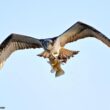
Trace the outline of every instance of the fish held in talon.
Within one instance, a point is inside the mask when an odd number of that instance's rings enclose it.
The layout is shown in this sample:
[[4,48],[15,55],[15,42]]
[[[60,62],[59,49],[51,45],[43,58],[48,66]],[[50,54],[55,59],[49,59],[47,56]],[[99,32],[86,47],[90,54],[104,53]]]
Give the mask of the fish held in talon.
[[62,68],[61,69],[61,65],[62,61],[61,63],[58,59],[49,59],[49,62],[52,68],[51,70],[52,74],[53,72],[57,72],[55,74],[56,77],[64,74],[64,72]]

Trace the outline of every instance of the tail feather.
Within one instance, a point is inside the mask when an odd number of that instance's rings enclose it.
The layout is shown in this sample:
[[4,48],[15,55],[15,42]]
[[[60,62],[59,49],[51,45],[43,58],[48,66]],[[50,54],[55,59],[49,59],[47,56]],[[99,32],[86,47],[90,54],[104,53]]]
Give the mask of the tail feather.
[[67,60],[68,59],[79,53],[79,51],[73,51],[63,48],[60,49],[59,59],[64,60],[65,63]]
[[50,54],[48,51],[45,51],[41,53],[36,56],[47,58],[49,58]]

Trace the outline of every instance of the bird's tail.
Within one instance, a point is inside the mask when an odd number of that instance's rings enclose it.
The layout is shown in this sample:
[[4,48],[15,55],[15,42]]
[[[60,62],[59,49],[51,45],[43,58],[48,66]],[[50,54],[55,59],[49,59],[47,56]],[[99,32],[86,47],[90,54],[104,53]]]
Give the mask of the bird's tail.
[[48,51],[45,51],[41,53],[36,56],[47,58],[49,58],[50,54]]
[[59,59],[63,60],[63,62],[66,62],[68,58],[69,59],[71,57],[75,57],[73,56],[79,53],[79,51],[74,51],[63,48],[60,49]]

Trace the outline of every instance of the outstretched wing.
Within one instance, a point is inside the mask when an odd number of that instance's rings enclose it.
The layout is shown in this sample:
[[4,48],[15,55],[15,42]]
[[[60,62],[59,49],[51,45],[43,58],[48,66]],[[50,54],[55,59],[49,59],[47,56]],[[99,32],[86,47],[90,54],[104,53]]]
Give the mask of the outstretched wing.
[[68,43],[76,41],[80,39],[88,37],[92,37],[96,38],[100,40],[108,46],[110,47],[110,39],[108,38],[103,34],[94,28],[88,25],[81,22],[78,22],[76,23],[62,34],[56,39],[59,39],[61,47],[62,46],[63,46]]
[[22,49],[35,48],[41,48],[42,47],[41,42],[37,39],[27,36],[18,34],[13,34],[9,35],[1,44],[0,47],[0,67],[2,67],[3,63],[14,51]]

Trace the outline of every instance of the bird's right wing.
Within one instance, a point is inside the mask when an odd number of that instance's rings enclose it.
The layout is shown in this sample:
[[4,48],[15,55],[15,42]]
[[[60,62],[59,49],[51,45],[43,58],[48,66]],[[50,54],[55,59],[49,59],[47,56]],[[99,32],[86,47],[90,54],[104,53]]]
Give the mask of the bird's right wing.
[[1,43],[0,48],[0,67],[2,67],[3,63],[14,51],[22,49],[37,48],[41,48],[42,46],[41,41],[40,43],[40,39],[39,41],[38,39],[23,35],[17,34],[12,34],[10,35]]
[[85,38],[89,37],[93,37],[101,41],[105,44],[110,47],[110,39],[108,38],[103,34],[99,31],[92,27],[86,24],[81,22],[78,22],[76,23],[67,30],[57,38],[58,40],[59,42],[60,40],[60,45],[63,46],[68,43],[72,42]]

